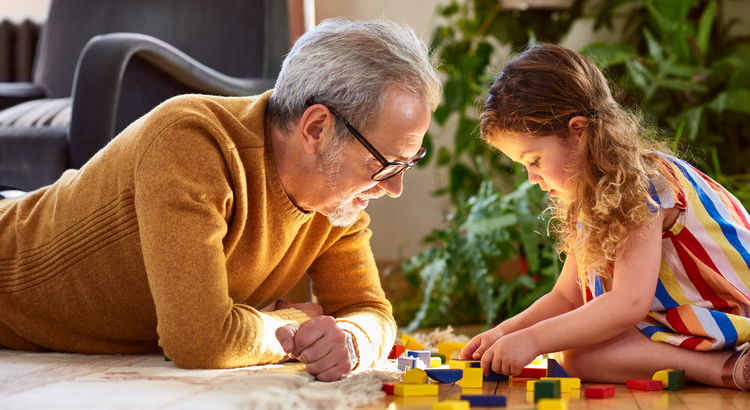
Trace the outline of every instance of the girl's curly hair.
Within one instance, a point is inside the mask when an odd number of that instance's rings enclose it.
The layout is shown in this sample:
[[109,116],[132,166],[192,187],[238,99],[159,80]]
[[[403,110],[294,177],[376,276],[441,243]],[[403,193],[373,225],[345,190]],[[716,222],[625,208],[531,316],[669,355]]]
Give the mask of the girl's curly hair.
[[[557,198],[551,200],[556,215],[550,228],[559,236],[560,252],[568,253],[575,249],[578,260],[586,269],[604,275],[622,252],[631,230],[648,225],[653,218],[649,205],[659,208],[649,194],[649,182],[661,175],[670,176],[667,164],[653,153],[657,151],[672,154],[668,146],[645,136],[655,134],[643,128],[639,115],[624,108],[614,100],[605,77],[591,61],[564,47],[543,43],[532,47],[507,64],[491,86],[480,120],[482,138],[490,144],[509,135],[542,136],[555,136],[569,143],[569,121],[576,116],[588,116],[589,122],[578,143],[577,154],[571,159],[572,185],[576,187],[576,200],[566,203]],[[675,180],[667,176],[666,183],[674,193],[679,189]]]

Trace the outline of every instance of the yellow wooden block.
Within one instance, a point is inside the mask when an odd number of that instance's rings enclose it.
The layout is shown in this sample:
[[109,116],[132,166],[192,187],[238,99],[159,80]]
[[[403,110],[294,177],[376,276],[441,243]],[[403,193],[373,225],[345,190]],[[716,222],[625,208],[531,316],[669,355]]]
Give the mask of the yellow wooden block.
[[658,371],[652,376],[652,380],[658,380],[662,381],[663,390],[668,388],[668,382],[669,380],[668,373],[674,370],[672,369],[664,369],[666,370]]
[[581,382],[579,378],[569,377],[543,377],[540,379],[547,379],[560,380],[561,384],[561,392],[566,392],[572,389],[581,389]]
[[442,354],[446,356],[446,360],[449,361],[452,357],[453,353],[457,350],[463,349],[466,345],[466,343],[444,342],[439,342],[438,345],[438,353]]
[[466,400],[444,400],[444,401],[434,404],[432,408],[434,410],[470,410],[470,402]]
[[405,351],[406,350],[423,350],[423,345],[419,343],[413,338],[410,336],[405,334],[401,334],[400,338],[404,346]]
[[542,363],[542,356],[539,356],[533,360],[530,364],[535,365],[543,364]]
[[483,382],[483,372],[481,368],[463,368],[463,377],[460,382],[463,387],[468,388],[482,388]]
[[527,385],[527,390],[528,392],[532,392],[536,389],[534,387],[537,380],[530,380],[532,381],[527,381],[526,387]]
[[449,368],[452,369],[461,369],[468,368],[472,365],[469,364],[476,362],[480,362],[477,360],[478,361],[458,360],[450,360],[449,363]]
[[438,396],[439,388],[437,384],[396,384],[394,387],[394,396]]
[[442,361],[440,357],[431,357],[430,360],[430,367],[432,368],[436,368],[441,366],[442,365]]
[[428,381],[428,377],[425,371],[422,369],[416,368],[418,369],[411,369],[406,372],[403,378],[403,382],[407,384],[426,384]]
[[537,403],[537,410],[568,410],[568,404],[567,400],[561,399],[557,399],[541,398]]

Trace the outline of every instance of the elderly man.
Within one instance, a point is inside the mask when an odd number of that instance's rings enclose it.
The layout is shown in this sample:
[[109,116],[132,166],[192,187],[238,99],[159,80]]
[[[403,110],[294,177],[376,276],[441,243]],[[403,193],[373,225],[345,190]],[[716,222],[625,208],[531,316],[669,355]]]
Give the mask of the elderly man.
[[[298,357],[319,380],[335,380],[355,367],[372,365],[387,354],[396,332],[390,305],[383,295],[369,243],[368,216],[362,211],[373,198],[401,195],[403,172],[426,154],[421,142],[440,97],[440,82],[428,58],[426,46],[408,29],[382,19],[356,22],[340,19],[326,21],[299,39],[284,62],[275,90],[253,97],[182,96],[171,99],[129,126],[81,169],[67,171],[56,183],[20,198],[0,200],[0,347],[27,350],[125,354],[163,352],[182,368],[223,368],[272,363]],[[276,302],[307,271],[320,305]],[[259,310],[270,305],[276,310]]]

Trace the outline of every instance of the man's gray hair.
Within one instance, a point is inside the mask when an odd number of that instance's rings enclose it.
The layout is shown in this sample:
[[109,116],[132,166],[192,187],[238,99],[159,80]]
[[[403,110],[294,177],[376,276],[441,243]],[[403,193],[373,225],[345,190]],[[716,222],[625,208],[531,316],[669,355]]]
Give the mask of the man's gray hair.
[[[431,64],[427,46],[421,41],[410,27],[400,25],[381,17],[373,20],[355,21],[344,18],[327,19],[298,39],[285,59],[268,107],[272,123],[283,132],[288,134],[299,121],[310,104],[320,103],[335,111],[363,133],[373,128],[384,105],[386,90],[392,86],[411,93],[424,101],[433,112],[441,100],[441,84],[435,67]],[[337,127],[334,138],[338,139],[349,134],[341,121],[336,121]]]

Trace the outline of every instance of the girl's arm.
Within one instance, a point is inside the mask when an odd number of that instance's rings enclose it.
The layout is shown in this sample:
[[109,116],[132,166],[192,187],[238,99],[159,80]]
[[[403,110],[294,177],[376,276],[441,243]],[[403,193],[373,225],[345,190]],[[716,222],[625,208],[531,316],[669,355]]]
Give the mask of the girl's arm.
[[612,290],[584,305],[574,310],[539,322],[530,327],[500,338],[482,358],[482,368],[491,367],[496,371],[501,371],[505,374],[519,374],[522,368],[541,353],[550,353],[598,343],[612,338],[631,328],[646,317],[653,300],[660,268],[662,227],[664,216],[668,212],[661,212],[652,221],[650,226],[631,231],[622,255],[615,264]]
[[582,297],[576,281],[577,276],[576,255],[571,253],[567,257],[560,275],[552,291],[539,299],[527,309],[515,316],[503,322],[497,326],[473,338],[462,351],[460,357],[462,359],[479,359],[484,353],[496,340],[505,335],[530,327],[543,320],[563,314],[575,309],[583,304]]

